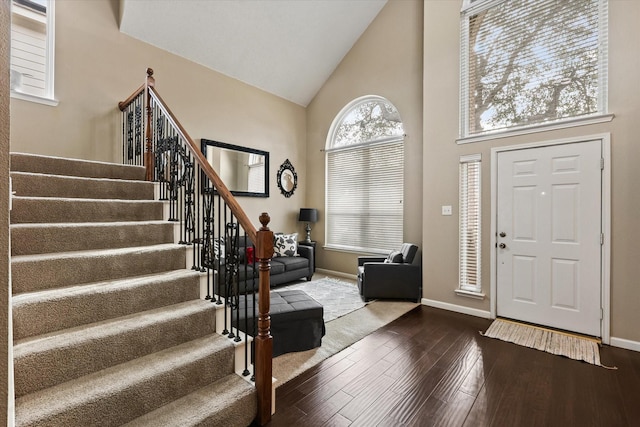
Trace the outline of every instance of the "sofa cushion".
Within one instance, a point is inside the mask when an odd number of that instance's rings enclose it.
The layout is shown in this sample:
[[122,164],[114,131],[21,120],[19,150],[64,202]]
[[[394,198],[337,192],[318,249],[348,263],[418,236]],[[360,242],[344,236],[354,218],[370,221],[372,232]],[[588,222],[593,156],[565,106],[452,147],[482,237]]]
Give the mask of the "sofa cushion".
[[291,257],[295,256],[297,253],[297,241],[298,233],[287,234],[277,233],[274,236],[274,257],[282,257],[286,256]]
[[279,259],[273,258],[270,264],[271,265],[270,274],[270,275],[274,275],[281,274],[285,272],[285,267],[284,263],[278,262],[281,260]]
[[409,243],[403,243],[400,250],[403,256],[403,262],[409,264],[413,263],[414,258],[417,252],[418,248],[417,246]]
[[309,260],[306,258],[298,256],[293,257],[278,257],[273,259],[272,264],[276,264],[276,263],[284,265],[285,271],[291,271],[300,269],[304,269],[308,268],[309,264]]
[[402,263],[403,261],[403,254],[399,251],[392,251],[385,260],[384,262],[387,263]]

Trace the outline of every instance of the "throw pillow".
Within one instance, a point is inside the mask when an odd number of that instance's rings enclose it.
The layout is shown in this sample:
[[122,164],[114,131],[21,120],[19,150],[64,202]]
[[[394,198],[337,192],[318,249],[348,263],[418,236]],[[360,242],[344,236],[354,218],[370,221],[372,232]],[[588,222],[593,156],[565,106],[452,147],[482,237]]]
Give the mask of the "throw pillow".
[[252,247],[247,247],[245,253],[246,251],[246,263],[249,264],[253,264],[254,262],[254,248]]
[[288,234],[278,233],[274,235],[274,254],[276,257],[289,256],[297,256],[297,241],[298,233]]
[[391,251],[386,260],[383,262],[388,263],[402,263],[403,261],[403,257],[401,252],[399,251]]
[[216,238],[213,242],[215,259],[225,258],[225,244],[223,240],[219,238]]

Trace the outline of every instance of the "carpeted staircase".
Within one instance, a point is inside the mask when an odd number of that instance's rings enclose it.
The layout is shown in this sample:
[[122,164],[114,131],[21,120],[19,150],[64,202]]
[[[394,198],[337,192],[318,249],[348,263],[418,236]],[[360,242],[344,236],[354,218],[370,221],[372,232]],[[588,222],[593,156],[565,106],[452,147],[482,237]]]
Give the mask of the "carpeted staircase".
[[125,424],[135,426],[248,426],[255,417],[257,401],[254,386],[234,373],[234,344],[215,332],[215,305],[200,299],[200,275],[185,268],[186,248],[174,243],[174,224],[163,220],[163,202],[154,201],[154,184],[144,181],[144,169],[139,167],[12,153],[11,174],[15,194],[11,215],[13,314],[16,426],[113,426]]

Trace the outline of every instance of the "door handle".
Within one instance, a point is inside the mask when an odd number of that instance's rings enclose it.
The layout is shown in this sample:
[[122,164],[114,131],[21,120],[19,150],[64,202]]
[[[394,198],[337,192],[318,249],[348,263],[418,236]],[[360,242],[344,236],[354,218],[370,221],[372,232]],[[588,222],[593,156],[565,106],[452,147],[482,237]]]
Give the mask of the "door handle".
[[506,248],[506,244],[504,243],[500,243],[499,246],[500,249],[504,249]]

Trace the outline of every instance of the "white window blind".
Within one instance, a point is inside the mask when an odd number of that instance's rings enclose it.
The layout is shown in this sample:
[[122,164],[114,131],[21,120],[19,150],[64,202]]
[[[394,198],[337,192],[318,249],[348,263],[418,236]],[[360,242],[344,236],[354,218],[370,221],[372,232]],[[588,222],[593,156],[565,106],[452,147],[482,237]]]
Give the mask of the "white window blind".
[[517,127],[531,126],[607,113],[607,0],[522,0],[482,1],[465,1],[461,19],[461,69],[460,132],[462,137]]
[[388,142],[376,143],[331,151],[327,153],[326,245],[338,249],[357,250],[371,252],[387,252],[401,246],[403,237],[404,143],[402,139]]
[[50,0],[12,0],[11,57],[11,84],[12,96],[29,100],[44,99],[54,101],[54,2]]
[[481,160],[479,155],[461,157],[459,168],[459,269],[459,288],[464,291],[481,292],[480,269],[481,254],[480,249],[481,215],[481,193],[480,172]]

